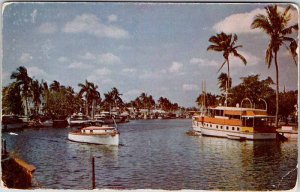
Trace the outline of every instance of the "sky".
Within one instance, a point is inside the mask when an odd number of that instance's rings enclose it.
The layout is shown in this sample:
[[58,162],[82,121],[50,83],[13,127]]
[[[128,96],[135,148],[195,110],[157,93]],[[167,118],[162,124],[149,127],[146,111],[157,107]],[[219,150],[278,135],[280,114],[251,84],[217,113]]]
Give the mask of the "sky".
[[[109,2],[27,3],[19,2],[17,3],[6,3],[2,11],[3,27],[2,31],[3,45],[2,74],[2,87],[12,82],[9,75],[20,66],[26,66],[29,76],[52,83],[56,79],[61,85],[72,86],[75,91],[79,90],[78,83],[83,83],[86,79],[98,85],[101,96],[115,86],[122,94],[123,100],[127,102],[134,99],[143,92],[153,96],[156,102],[160,96],[166,97],[172,102],[187,107],[196,106],[195,100],[201,92],[202,81],[206,80],[206,91],[216,94],[220,94],[217,79],[221,72],[227,72],[226,66],[218,73],[220,67],[224,60],[220,52],[206,51],[209,45],[208,38],[222,31],[226,33],[236,33],[238,37],[237,45],[244,45],[237,50],[248,60],[246,66],[238,59],[230,56],[230,74],[233,79],[233,87],[241,82],[240,77],[259,74],[262,80],[270,76],[275,82],[275,68],[273,64],[269,70],[264,59],[269,37],[260,30],[254,30],[249,28],[256,14],[265,14],[265,3],[241,3],[237,4],[211,3],[131,3]],[[298,69],[287,50],[283,46],[278,53],[280,90],[297,90]],[[296,24],[298,15],[294,7],[291,12],[291,24]],[[280,11],[288,4],[280,4]]]

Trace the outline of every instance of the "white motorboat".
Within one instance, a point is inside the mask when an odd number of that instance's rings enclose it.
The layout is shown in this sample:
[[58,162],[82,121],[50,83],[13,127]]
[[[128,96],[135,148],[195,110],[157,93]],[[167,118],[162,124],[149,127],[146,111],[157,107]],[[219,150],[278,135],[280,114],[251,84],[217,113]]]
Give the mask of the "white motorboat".
[[217,107],[209,107],[207,112],[204,116],[195,117],[195,121],[197,122],[197,127],[194,128],[194,130],[199,127],[202,135],[220,137],[224,137],[229,139],[240,140],[245,140],[243,139],[253,140],[276,139],[276,130],[272,123],[274,117],[268,115],[266,110],[250,108],[230,107],[219,106]]
[[77,142],[95,144],[107,145],[111,145],[118,146],[119,144],[119,133],[116,127],[106,126],[108,125],[103,125],[101,126],[90,126],[80,129],[80,131],[69,132],[68,137],[69,140]]

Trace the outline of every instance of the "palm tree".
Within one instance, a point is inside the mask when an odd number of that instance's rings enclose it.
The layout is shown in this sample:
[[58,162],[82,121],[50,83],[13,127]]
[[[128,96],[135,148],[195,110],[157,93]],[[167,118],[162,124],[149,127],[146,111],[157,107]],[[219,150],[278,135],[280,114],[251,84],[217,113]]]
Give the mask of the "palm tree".
[[33,80],[31,84],[32,93],[32,97],[34,104],[34,108],[35,108],[34,110],[35,114],[38,114],[38,110],[40,106],[41,102],[41,98],[40,98],[42,94],[43,90],[42,85],[37,81],[39,80]]
[[29,110],[28,103],[28,96],[29,98],[31,94],[30,85],[32,80],[31,77],[28,76],[27,69],[23,66],[19,66],[16,71],[12,73],[10,78],[12,79],[16,79],[16,85],[17,85],[21,87],[22,96],[25,101],[25,105],[26,113],[24,114],[28,115]]
[[226,73],[221,73],[218,78],[218,83],[219,87],[222,92],[226,92],[226,88],[229,87],[231,87],[231,78],[228,85],[228,77]]
[[58,92],[60,90],[61,86],[59,82],[55,80],[54,80],[52,84],[50,84],[50,90]]
[[[79,83],[78,86],[81,87],[80,92],[79,90],[79,95],[81,96],[85,95],[86,105],[86,114],[90,113],[89,112],[89,106],[92,105],[92,111],[94,108],[95,102],[99,102],[101,99],[100,94],[97,90],[98,86],[93,83],[86,80],[85,83],[86,84]],[[93,111],[91,112],[93,113]],[[93,114],[91,115],[93,116]]]
[[[227,75],[228,79],[232,79],[230,78],[230,74],[229,65],[230,65],[229,60],[229,55],[232,54],[233,54],[233,56],[240,58],[246,66],[247,62],[246,59],[240,54],[237,51],[238,48],[242,47],[242,45],[235,45],[238,39],[237,35],[235,34],[225,34],[224,32],[220,32],[222,33],[216,35],[209,38],[209,42],[213,43],[207,48],[207,51],[212,50],[212,51],[223,52],[223,56],[225,60],[219,69],[218,72],[222,69],[225,64],[227,63],[227,71],[228,69]],[[228,84],[229,85],[230,85],[229,81]]]
[[104,93],[105,97],[104,103],[105,103],[108,107],[109,105],[110,111],[112,106],[114,107],[118,107],[122,108],[124,105],[124,103],[121,97],[119,97],[123,94],[120,94],[117,88],[113,87],[112,90],[105,94]]
[[[289,11],[291,7],[289,6],[282,12],[277,11],[277,5],[272,5],[274,6],[269,6],[265,7],[267,14],[266,16],[262,14],[258,14],[255,18],[251,25],[252,29],[258,28],[265,32],[270,38],[268,46],[265,57],[265,62],[268,66],[270,68],[273,58],[275,63],[276,75],[276,107],[275,124],[278,128],[278,123],[279,101],[279,74],[277,56],[279,49],[283,45],[289,50],[294,60],[295,64],[297,64],[296,59],[297,54],[296,51],[297,47],[297,43],[295,39],[289,36],[293,33],[294,30],[298,30],[298,24],[296,24],[289,26],[288,25],[291,18],[291,15]],[[289,46],[285,43],[287,42],[290,43]]]

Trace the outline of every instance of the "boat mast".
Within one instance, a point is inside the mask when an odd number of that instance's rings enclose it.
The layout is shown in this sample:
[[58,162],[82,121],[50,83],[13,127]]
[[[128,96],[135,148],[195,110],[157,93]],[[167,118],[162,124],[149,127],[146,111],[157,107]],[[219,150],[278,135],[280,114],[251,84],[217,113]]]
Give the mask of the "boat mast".
[[201,106],[202,110],[202,113],[205,113],[206,109],[206,82],[204,79],[202,82],[202,97],[201,102],[202,108]]
[[228,93],[228,81],[226,81],[225,95],[225,107],[227,107],[227,103]]

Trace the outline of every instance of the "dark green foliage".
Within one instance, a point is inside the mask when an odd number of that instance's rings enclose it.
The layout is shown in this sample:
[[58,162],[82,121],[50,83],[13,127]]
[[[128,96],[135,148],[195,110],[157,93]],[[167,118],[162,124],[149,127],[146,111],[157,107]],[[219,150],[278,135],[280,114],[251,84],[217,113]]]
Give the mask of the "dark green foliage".
[[15,84],[17,83],[13,83],[8,86],[3,88],[2,93],[2,114],[9,114],[11,113],[16,115],[20,115],[24,113],[24,109],[22,103],[22,99],[21,94],[20,87]]

